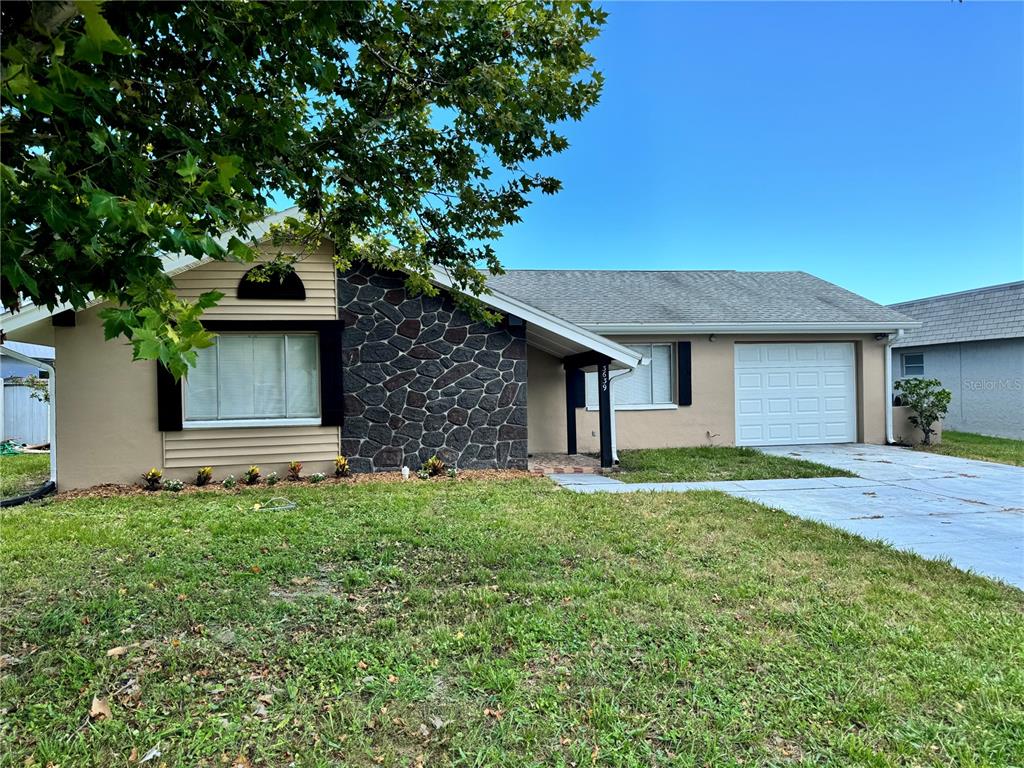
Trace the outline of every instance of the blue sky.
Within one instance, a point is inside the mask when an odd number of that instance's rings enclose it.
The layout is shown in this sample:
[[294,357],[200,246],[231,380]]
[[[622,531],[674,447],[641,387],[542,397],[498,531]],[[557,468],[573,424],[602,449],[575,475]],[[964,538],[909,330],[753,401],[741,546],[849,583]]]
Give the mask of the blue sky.
[[541,197],[495,247],[507,268],[599,268],[805,270],[883,303],[1022,279],[1024,272],[1024,118],[1024,5],[1017,3],[804,3],[606,3],[610,20],[593,48],[607,82],[601,104],[580,123],[567,126],[571,149],[538,167],[563,179],[565,190],[553,197]]

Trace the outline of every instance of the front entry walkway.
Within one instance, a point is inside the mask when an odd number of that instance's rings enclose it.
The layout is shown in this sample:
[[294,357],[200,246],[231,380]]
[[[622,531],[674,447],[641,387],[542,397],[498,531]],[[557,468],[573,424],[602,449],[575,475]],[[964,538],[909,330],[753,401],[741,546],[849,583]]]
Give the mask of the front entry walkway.
[[859,478],[822,478],[690,483],[623,483],[610,477],[587,475],[550,475],[558,483],[577,492],[609,492],[719,490],[801,517],[822,522],[868,538],[881,540],[898,549],[914,552],[926,558],[948,559],[956,566],[1024,588],[1024,468],[926,453],[886,446],[850,444],[843,445],[787,446],[763,448],[766,453],[804,459],[855,472]]

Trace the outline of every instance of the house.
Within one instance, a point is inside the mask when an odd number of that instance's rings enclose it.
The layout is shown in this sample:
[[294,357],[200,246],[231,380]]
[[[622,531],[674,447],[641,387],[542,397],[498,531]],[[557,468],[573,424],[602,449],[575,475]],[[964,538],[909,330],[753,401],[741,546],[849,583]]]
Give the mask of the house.
[[452,300],[444,273],[435,273],[439,296],[410,296],[402,276],[362,264],[338,275],[329,242],[297,262],[294,275],[273,284],[244,280],[251,265],[180,257],[164,260],[181,296],[192,298],[215,287],[227,295],[204,319],[219,336],[184,382],[176,382],[154,362],[131,362],[130,346],[122,340],[104,342],[98,305],[78,311],[29,307],[2,320],[11,339],[54,345],[57,358],[55,385],[57,478],[62,488],[131,481],[151,466],[162,467],[168,477],[190,478],[199,466],[213,466],[218,476],[240,473],[252,463],[280,473],[291,460],[302,461],[306,472],[329,471],[337,454],[345,454],[356,472],[414,468],[435,453],[458,467],[526,468],[528,453],[594,451],[610,466],[616,448],[707,444],[759,445],[840,441],[886,442],[889,414],[888,341],[915,321],[805,273],[516,271],[492,278],[485,301],[505,318],[494,326],[472,321]]
[[52,347],[14,342],[5,342],[0,348],[0,377],[5,380],[26,378],[33,375],[42,378],[47,378],[49,374],[48,370],[37,365],[33,362],[24,361],[23,356],[47,364],[52,364],[54,360],[54,351]]
[[28,381],[32,377],[42,380],[40,384],[45,386],[45,380],[49,379],[55,352],[52,347],[14,342],[5,342],[0,348],[0,377],[3,383],[0,405],[0,440],[35,445],[49,443],[51,425],[49,405]]
[[1022,281],[932,297],[891,305],[892,309],[922,322],[922,327],[907,330],[894,342],[892,364],[896,378],[923,377],[939,379],[953,395],[944,428],[1024,440],[1024,285]]

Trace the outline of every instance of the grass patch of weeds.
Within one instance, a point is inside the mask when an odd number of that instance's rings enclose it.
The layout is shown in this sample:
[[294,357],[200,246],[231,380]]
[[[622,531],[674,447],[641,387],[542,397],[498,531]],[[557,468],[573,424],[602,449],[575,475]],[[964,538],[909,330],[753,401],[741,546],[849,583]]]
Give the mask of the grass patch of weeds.
[[[0,765],[120,766],[159,747],[158,766],[266,765],[449,765],[470,766],[915,765],[1000,766],[1024,763],[1024,593],[721,493],[573,495],[541,479],[290,487],[295,510],[252,511],[266,491],[54,500],[0,512],[0,630],[2,634]],[[94,696],[107,703],[112,717],[89,719]]]

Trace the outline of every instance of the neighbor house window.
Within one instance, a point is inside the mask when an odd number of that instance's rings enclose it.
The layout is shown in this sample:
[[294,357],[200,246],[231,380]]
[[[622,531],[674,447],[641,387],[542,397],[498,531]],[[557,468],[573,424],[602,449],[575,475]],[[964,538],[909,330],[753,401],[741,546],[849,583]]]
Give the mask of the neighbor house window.
[[920,353],[903,353],[901,356],[901,373],[903,377],[914,376],[924,376],[924,356]]
[[184,419],[186,426],[213,422],[225,426],[249,422],[315,420],[320,416],[318,357],[318,339],[316,334],[263,333],[259,334],[224,333],[218,336],[213,346],[199,350],[196,367],[188,373],[184,388],[185,408]]
[[[659,407],[674,407],[673,380],[673,345],[669,343],[635,344],[624,345],[650,360],[650,364],[639,366],[631,372],[617,377],[612,389],[615,406],[628,408]],[[588,408],[598,408],[597,372],[587,372],[586,377],[586,396]]]

